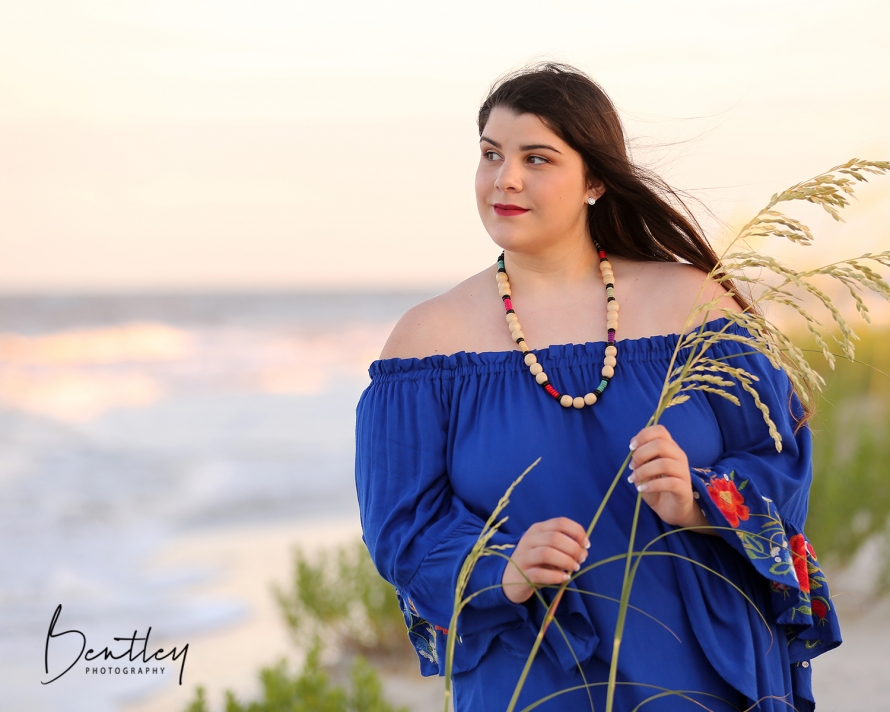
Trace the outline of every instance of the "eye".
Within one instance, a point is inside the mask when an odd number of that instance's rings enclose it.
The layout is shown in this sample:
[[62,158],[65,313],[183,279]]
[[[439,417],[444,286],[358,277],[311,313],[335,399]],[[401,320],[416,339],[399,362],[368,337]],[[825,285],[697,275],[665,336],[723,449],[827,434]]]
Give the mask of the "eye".
[[499,157],[497,153],[494,151],[491,150],[483,152],[483,157],[488,161],[497,160],[490,157],[493,156]]
[[544,163],[549,163],[549,160],[541,156],[532,155],[534,156],[529,156],[529,160],[531,161],[538,160],[542,162],[540,163],[535,163],[532,165],[541,165]]

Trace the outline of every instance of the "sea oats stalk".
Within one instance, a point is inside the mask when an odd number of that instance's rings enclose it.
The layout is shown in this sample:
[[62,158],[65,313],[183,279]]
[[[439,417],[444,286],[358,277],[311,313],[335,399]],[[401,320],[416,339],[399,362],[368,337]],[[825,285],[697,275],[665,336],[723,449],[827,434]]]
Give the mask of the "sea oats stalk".
[[[740,249],[749,238],[782,237],[803,248],[813,244],[813,235],[806,225],[776,208],[784,202],[805,201],[821,207],[840,222],[840,210],[847,206],[857,184],[866,181],[868,175],[880,175],[890,171],[890,162],[854,159],[772,196],[768,204],[733,237],[704,282],[698,297],[709,284],[729,282],[749,285],[751,306],[741,311],[719,307],[722,300],[736,293],[732,290],[695,307],[689,314],[669,364],[657,406],[646,426],[656,425],[665,410],[688,401],[693,390],[713,393],[741,406],[739,398],[725,389],[736,384],[751,397],[761,413],[777,451],[782,451],[782,438],[756,388],[757,376],[728,362],[732,357],[711,357],[708,352],[713,345],[726,340],[739,342],[750,349],[737,355],[761,353],[775,369],[784,368],[802,403],[808,410],[826,382],[808,363],[801,348],[795,345],[775,323],[755,309],[770,303],[788,306],[812,335],[832,370],[837,355],[853,360],[856,335],[830,297],[814,282],[814,278],[835,280],[851,293],[858,313],[870,324],[868,309],[858,293],[867,289],[890,301],[890,286],[870,264],[890,267],[890,251],[867,254],[799,272],[770,256],[751,249]],[[557,587],[507,710],[513,712],[548,625],[555,620],[555,612],[566,590],[584,594],[572,585],[577,577],[608,561],[624,560],[625,571],[618,612],[607,691],[606,712],[613,712],[617,685],[617,670],[623,630],[635,574],[644,556],[677,554],[647,551],[654,541],[635,551],[635,537],[643,497],[637,496],[627,553],[587,565]],[[450,629],[457,632],[459,614],[466,602],[462,597],[476,559],[492,553],[485,545],[503,521],[495,522],[522,474],[502,499],[461,571]],[[605,494],[586,532],[591,537],[631,458],[629,452]],[[804,304],[805,296],[823,307],[841,332],[840,340],[829,332]],[[446,711],[450,700],[450,675],[455,635],[449,635],[446,662]],[[728,321],[718,332],[704,329],[710,311],[720,312]],[[725,331],[734,322],[749,332],[747,336]],[[685,333],[703,311],[706,318],[699,329]],[[839,345],[841,354],[832,353],[828,343],[831,338]],[[660,691],[657,695],[674,694],[684,697],[688,691]],[[662,536],[674,535],[697,527],[674,529]],[[715,571],[707,570],[734,586],[744,596],[740,589]],[[750,275],[752,269],[761,270],[757,278]],[[558,691],[544,699],[550,699],[565,691]],[[733,529],[713,525],[710,529]]]

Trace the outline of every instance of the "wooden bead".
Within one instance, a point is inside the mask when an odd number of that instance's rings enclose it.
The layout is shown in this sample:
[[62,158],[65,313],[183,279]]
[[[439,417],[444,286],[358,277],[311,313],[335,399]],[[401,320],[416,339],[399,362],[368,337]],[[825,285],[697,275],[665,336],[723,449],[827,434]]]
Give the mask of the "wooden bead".
[[533,363],[530,367],[531,374],[535,376],[543,371],[543,368],[540,363]]
[[617,359],[613,356],[606,356],[604,360],[604,365],[612,367],[615,367],[617,364]]
[[510,313],[506,314],[506,321],[509,323],[517,322],[518,318],[516,314],[514,313]]
[[524,357],[524,361],[527,366],[530,366],[537,363],[537,359],[536,355],[529,353]]
[[573,404],[573,398],[569,395],[562,395],[559,400],[560,404],[564,407],[571,407]]
[[542,371],[535,375],[536,382],[539,384],[543,384],[545,382],[549,380],[546,374]]
[[619,303],[616,301],[610,301],[608,302],[607,303],[607,312],[615,311],[613,312],[615,312],[619,311]]
[[525,340],[519,343],[520,348],[523,352],[527,352],[526,353],[530,351],[530,348]]
[[613,377],[614,373],[614,368],[610,366],[604,366],[601,372],[603,377],[609,378]]
[[519,329],[512,331],[511,335],[513,340],[516,341],[521,338],[524,339],[524,333],[520,330]]
[[614,329],[617,331],[618,327],[618,323],[617,320],[607,320],[607,323],[606,328],[609,329]]
[[590,392],[585,395],[583,399],[586,405],[591,406],[597,401],[597,397],[595,393]]
[[518,320],[509,323],[509,328],[511,332],[513,332],[521,329],[521,327],[518,321]]
[[574,398],[572,404],[576,409],[580,409],[584,407],[585,402],[583,397],[578,396]]
[[502,272],[497,272],[496,274],[496,278],[497,282],[504,282],[508,281],[508,277],[506,273]]
[[610,345],[606,347],[605,352],[606,356],[617,356],[617,349],[614,345]]

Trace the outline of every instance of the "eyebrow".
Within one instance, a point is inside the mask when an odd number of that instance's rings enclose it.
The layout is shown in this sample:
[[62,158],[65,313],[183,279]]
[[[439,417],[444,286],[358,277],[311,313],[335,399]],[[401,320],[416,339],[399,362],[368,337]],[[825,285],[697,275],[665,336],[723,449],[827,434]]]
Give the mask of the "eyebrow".
[[[553,151],[560,154],[562,153],[550,145],[544,144],[532,144],[520,146],[520,150],[530,150],[545,149]],[[482,136],[479,142],[485,141],[495,146],[496,148],[501,149],[502,147],[499,143],[487,137]]]

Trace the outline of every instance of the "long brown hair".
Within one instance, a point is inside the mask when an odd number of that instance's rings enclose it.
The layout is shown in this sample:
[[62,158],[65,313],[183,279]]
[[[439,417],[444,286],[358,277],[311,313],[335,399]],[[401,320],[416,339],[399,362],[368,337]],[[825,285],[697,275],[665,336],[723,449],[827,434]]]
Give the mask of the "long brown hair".
[[[494,82],[479,110],[477,121],[480,137],[494,107],[504,107],[518,114],[532,113],[582,156],[588,178],[597,178],[605,185],[605,193],[588,212],[588,228],[607,252],[634,260],[672,262],[685,261],[708,274],[718,263],[719,258],[708,242],[699,223],[677,192],[654,173],[632,163],[629,159],[622,122],[612,102],[599,85],[583,72],[563,63],[539,62],[509,73]],[[732,280],[723,280],[742,310],[759,314],[758,306],[742,295]],[[804,415],[799,421],[793,412],[789,393],[789,410],[797,422],[795,433],[812,417],[812,396],[802,400]],[[722,279],[726,275],[718,270],[714,275]]]

